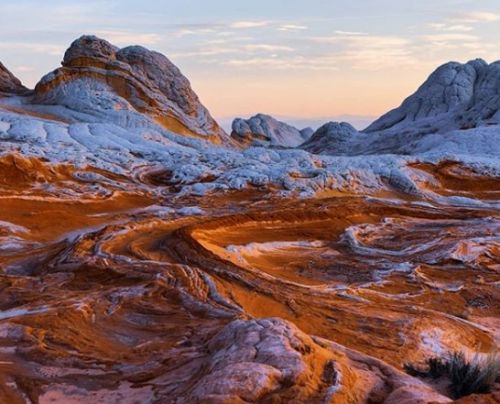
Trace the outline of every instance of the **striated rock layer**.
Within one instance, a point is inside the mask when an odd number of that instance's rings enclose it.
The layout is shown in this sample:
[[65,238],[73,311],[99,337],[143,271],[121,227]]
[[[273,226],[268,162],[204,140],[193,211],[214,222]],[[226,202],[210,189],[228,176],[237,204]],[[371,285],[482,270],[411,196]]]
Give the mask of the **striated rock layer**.
[[35,103],[62,105],[83,112],[93,112],[102,115],[114,109],[121,110],[132,109],[151,117],[166,128],[176,133],[201,137],[218,144],[229,139],[211,116],[207,109],[201,104],[197,96],[191,88],[189,81],[184,77],[177,67],[161,54],[138,46],[131,46],[120,49],[102,39],[92,36],[83,36],[71,44],[64,56],[62,67],[42,78],[35,88]]
[[[120,50],[94,37],[82,37],[67,50],[63,67],[42,80],[35,93],[0,98],[0,403],[64,403],[85,402],[112,403],[444,403],[452,401],[446,380],[414,379],[402,371],[404,362],[418,363],[454,350],[481,357],[498,350],[500,322],[500,220],[500,135],[497,126],[430,134],[425,131],[393,132],[389,129],[370,133],[357,132],[347,123],[330,123],[319,129],[303,147],[249,147],[241,151],[203,141],[222,139],[223,133],[211,131],[209,116],[200,113],[184,80],[164,58],[136,46]],[[464,402],[495,402],[500,391],[497,384],[491,393],[466,397]],[[185,136],[185,126],[165,126],[159,115],[175,117],[197,136]]]

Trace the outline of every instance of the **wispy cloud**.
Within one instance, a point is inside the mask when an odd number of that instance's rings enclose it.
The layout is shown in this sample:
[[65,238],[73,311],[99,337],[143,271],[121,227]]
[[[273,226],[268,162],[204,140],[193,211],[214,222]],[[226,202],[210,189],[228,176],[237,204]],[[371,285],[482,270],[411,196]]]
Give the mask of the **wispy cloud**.
[[484,11],[472,11],[474,12],[462,13],[451,19],[457,21],[468,23],[490,22],[499,21],[500,19],[500,14],[492,12]]
[[104,38],[110,42],[117,45],[128,45],[135,44],[152,45],[157,43],[161,41],[161,36],[157,34],[151,33],[142,33],[122,31],[100,30],[95,33]]
[[338,64],[348,65],[354,69],[379,70],[397,65],[402,66],[417,63],[411,49],[412,43],[409,39],[396,36],[386,36],[363,34],[358,33],[350,34],[344,33],[331,36],[315,37],[308,38],[314,42],[334,45],[335,47],[331,61]]
[[429,26],[434,29],[439,31],[452,32],[469,32],[473,30],[474,29],[472,26],[463,24],[458,24],[436,23],[430,23]]
[[288,52],[294,51],[294,48],[293,48],[289,46],[275,45],[267,44],[249,44],[251,45],[246,45],[242,48],[245,50],[251,52],[265,51],[268,52],[277,52],[281,51]]
[[179,30],[173,33],[174,38],[181,38],[187,36],[204,35],[217,34],[219,33],[218,29],[220,29],[220,27],[207,28],[187,28],[187,27]]
[[443,43],[444,42],[454,42],[458,41],[462,42],[471,41],[477,41],[479,38],[475,35],[460,33],[443,33],[441,34],[437,34],[423,35],[421,38],[427,41]]
[[211,56],[217,56],[227,54],[235,53],[239,51],[237,47],[224,47],[220,46],[220,47],[215,46],[213,47],[205,47],[197,49],[186,51],[180,52],[176,52],[169,54],[170,57],[175,58],[197,58]]
[[435,30],[445,32],[469,32],[475,30],[476,26],[481,23],[495,22],[500,20],[500,14],[483,11],[475,11],[471,12],[463,13],[453,15],[439,22],[428,23],[428,26]]
[[[277,57],[276,52],[293,52],[295,49],[289,46],[268,44],[260,44],[234,45],[222,46],[227,43],[224,41],[218,47],[216,43],[209,46],[201,47],[191,51],[181,52],[169,54],[173,58],[191,58],[208,57],[230,55],[240,57],[247,55],[251,58],[256,54],[262,54],[262,57],[268,57],[269,53],[273,57]],[[220,62],[225,63],[222,59]]]
[[304,25],[292,24],[283,24],[278,27],[278,30],[281,31],[285,32],[290,31],[298,31],[307,30],[308,28],[308,27]]
[[14,42],[10,42],[8,43],[0,43],[0,49],[14,51],[25,50],[31,52],[51,55],[52,56],[60,56],[65,52],[65,48],[66,47],[54,44],[38,43],[22,42],[24,43]]
[[254,58],[232,59],[224,63],[229,66],[239,66],[237,67],[244,66],[244,67],[257,66],[255,65],[262,66],[285,67],[290,67],[289,62],[281,58],[273,58],[271,57],[267,58],[259,57]]
[[207,35],[226,36],[236,35],[235,34],[234,30],[246,30],[254,28],[259,28],[267,26],[272,23],[269,21],[233,21],[235,22],[203,24],[188,24],[177,27],[178,29],[172,35],[177,38],[181,38],[189,36],[197,36],[195,35],[203,36]]
[[301,70],[334,71],[339,69],[334,62],[334,58],[326,55],[325,56],[311,57],[296,56],[286,57],[258,57],[250,58],[232,59],[225,62],[222,64],[232,67],[255,69],[256,66],[283,70]]
[[235,29],[244,29],[262,27],[269,25],[271,23],[268,21],[236,21],[230,24],[229,23],[229,27]]
[[367,35],[367,33],[363,32],[349,31],[337,30],[336,29],[335,34],[339,35],[354,36],[360,36]]

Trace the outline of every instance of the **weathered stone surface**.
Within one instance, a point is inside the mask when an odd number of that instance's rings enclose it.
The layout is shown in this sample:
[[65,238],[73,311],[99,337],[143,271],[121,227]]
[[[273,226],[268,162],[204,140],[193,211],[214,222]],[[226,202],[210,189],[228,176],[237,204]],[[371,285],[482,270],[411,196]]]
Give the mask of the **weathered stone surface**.
[[391,129],[398,129],[405,128],[420,122],[428,123],[432,119],[432,125],[436,131],[455,129],[464,129],[493,124],[498,124],[500,120],[500,61],[488,65],[483,59],[477,59],[464,64],[453,62],[446,63],[435,70],[416,92],[405,100],[401,106],[387,113],[373,123],[367,128],[365,132],[373,132]]
[[216,143],[228,142],[228,137],[211,116],[192,89],[188,80],[173,63],[161,54],[139,46],[132,46],[120,49],[102,39],[92,36],[83,36],[73,42],[65,54],[62,67],[47,75],[36,85],[35,103],[63,105],[81,112],[102,114],[102,111],[134,109],[151,117],[173,132],[200,137]]
[[353,126],[345,122],[329,122],[321,127],[312,135],[310,139],[299,147],[312,153],[327,152],[338,154],[348,151],[349,142],[352,141],[358,132]]
[[307,128],[300,130],[283,122],[277,120],[269,115],[258,114],[246,120],[239,117],[233,121],[231,137],[239,143],[248,146],[272,146],[295,147],[306,141],[311,134],[311,129]]
[[277,318],[250,321],[238,320],[232,322],[208,343],[209,356],[206,362],[206,374],[197,381],[190,393],[186,398],[187,403],[209,397],[215,402],[237,402],[241,399],[245,402],[256,402],[272,396],[297,400],[310,400],[323,390],[323,395],[329,386],[321,378],[322,367],[326,365],[328,351],[314,343],[309,336],[301,332],[292,324]]
[[0,61],[0,95],[5,94],[20,94],[24,93],[28,91],[28,89],[22,85],[21,81],[14,76]]
[[203,374],[177,403],[203,402],[218,403],[269,402],[288,402],[292,403],[315,402],[333,403],[381,401],[392,403],[424,403],[431,402],[442,403],[451,401],[421,382],[402,373],[382,362],[326,340],[314,339],[301,331],[294,324],[279,318],[268,318],[257,320],[236,320],[230,323],[207,344],[208,354],[201,366]]
[[112,60],[116,59],[116,54],[119,50],[119,48],[102,39],[95,36],[82,36],[74,41],[66,51],[64,57],[62,64],[63,66],[67,67],[84,65],[85,63],[90,64],[90,62],[83,59],[85,58],[89,58],[95,61],[99,61],[106,63]]
[[[202,131],[188,91],[162,57],[138,47],[120,49],[91,37],[88,42],[69,49],[62,68],[46,79],[36,96],[0,98],[0,267],[4,273],[0,317],[0,402],[199,403],[409,403],[451,402],[445,383],[411,377],[401,371],[404,363],[420,364],[428,357],[459,351],[486,354],[498,347],[498,268],[500,177],[500,134],[497,126],[428,134],[434,122],[450,122],[448,112],[420,119],[402,127],[367,133],[357,132],[349,124],[329,123],[308,144],[316,143],[335,156],[314,155],[302,149],[253,147],[243,151],[219,147],[191,137],[173,134],[158,125],[167,105],[185,124]],[[464,402],[498,402],[498,392],[468,398]],[[417,123],[428,119],[429,129]]]

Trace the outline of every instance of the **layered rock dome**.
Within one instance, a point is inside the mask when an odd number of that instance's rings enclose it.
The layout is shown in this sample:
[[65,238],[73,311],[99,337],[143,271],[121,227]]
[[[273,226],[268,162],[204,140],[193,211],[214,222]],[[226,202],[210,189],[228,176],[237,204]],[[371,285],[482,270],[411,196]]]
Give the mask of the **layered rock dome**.
[[82,36],[73,42],[65,54],[61,67],[43,77],[36,87],[34,102],[40,104],[62,105],[86,112],[92,111],[133,109],[150,117],[168,129],[176,133],[204,138],[218,144],[228,140],[228,136],[212,117],[192,89],[188,80],[173,63],[160,53],[152,51],[140,46],[131,46],[121,49],[102,39],[92,36]]

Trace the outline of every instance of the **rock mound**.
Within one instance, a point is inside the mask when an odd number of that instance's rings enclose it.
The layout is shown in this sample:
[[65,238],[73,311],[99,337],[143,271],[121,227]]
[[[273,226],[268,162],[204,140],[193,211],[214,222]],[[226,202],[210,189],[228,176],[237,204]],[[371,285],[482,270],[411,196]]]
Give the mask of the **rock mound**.
[[21,81],[14,76],[0,61],[0,96],[3,94],[7,95],[10,94],[21,94],[25,93],[29,90],[22,85]]
[[353,126],[345,122],[330,122],[325,124],[321,127],[312,135],[310,139],[299,147],[312,153],[340,154],[345,153],[349,150],[349,142],[353,140],[358,132]]
[[237,118],[233,121],[231,137],[239,143],[248,146],[256,146],[295,147],[303,143],[311,134],[312,129],[308,128],[301,130],[278,120],[268,115],[258,114],[248,119]]
[[293,399],[306,401],[320,398],[321,389],[324,393],[337,381],[333,377],[328,381],[322,379],[322,370],[331,354],[325,349],[315,344],[309,336],[301,332],[293,325],[279,318],[248,321],[240,320],[233,321],[209,342],[208,347],[209,354],[206,374],[196,382],[186,402],[200,402],[197,400],[208,400],[212,402],[259,402],[266,399]]
[[187,392],[178,399],[178,403],[206,402],[220,403],[290,402],[297,403],[309,402],[342,403],[380,402],[395,403],[410,402],[414,403],[449,402],[447,398],[436,393],[422,383],[373,358],[347,349],[335,343],[314,338],[301,331],[293,324],[280,318],[267,318],[258,320],[234,320],[207,343],[208,354],[199,366],[202,374],[196,372],[191,364],[178,370],[181,374],[193,373],[199,376]]
[[301,134],[304,140],[308,140],[313,135],[315,131],[310,127],[308,127],[301,130],[300,131]]
[[139,46],[132,46],[120,49],[102,39],[92,36],[83,36],[73,42],[65,54],[62,67],[43,77],[36,87],[34,102],[42,104],[63,105],[79,112],[98,113],[113,111],[130,110],[145,114],[175,133],[200,137],[218,144],[228,140],[228,136],[218,125],[192,89],[188,80],[173,63],[161,54]]
[[500,62],[489,64],[479,58],[465,64],[450,62],[443,65],[433,72],[417,91],[403,102],[401,106],[387,113],[370,125],[365,131],[372,132],[406,128],[417,125],[417,131],[425,126],[435,132],[456,129],[466,129],[500,123]]

